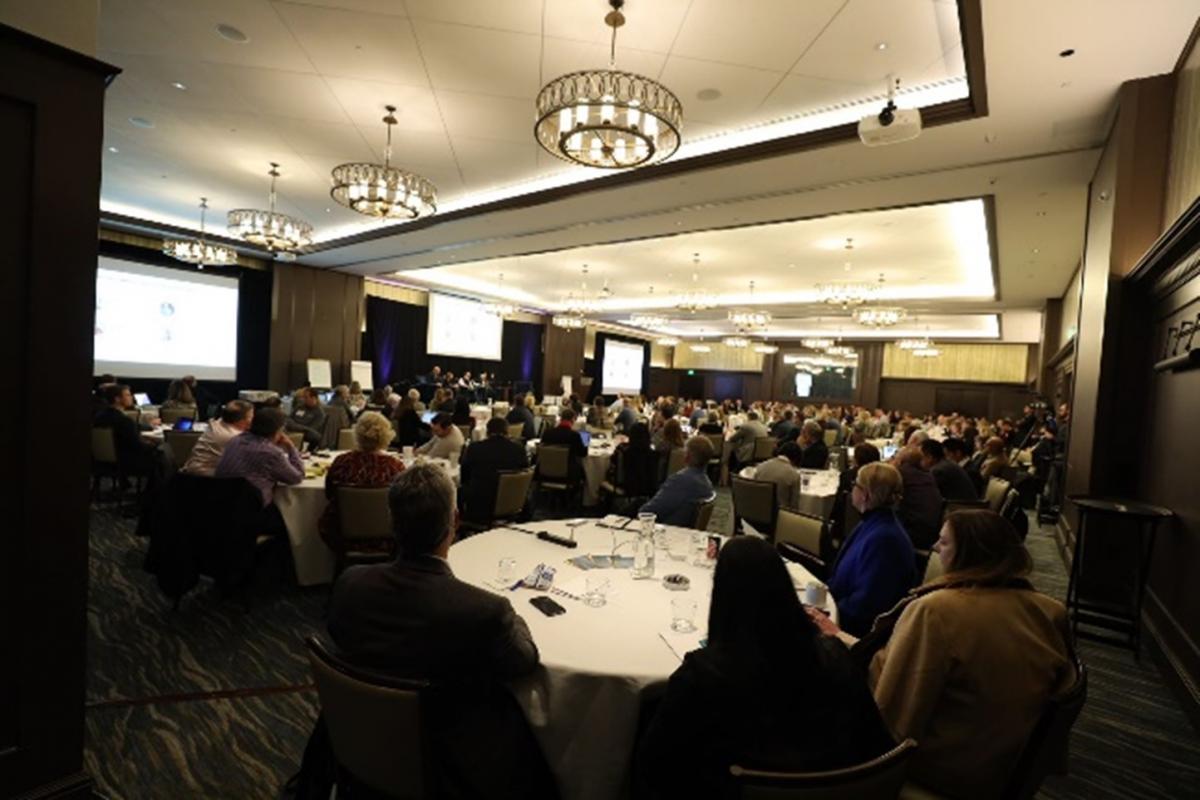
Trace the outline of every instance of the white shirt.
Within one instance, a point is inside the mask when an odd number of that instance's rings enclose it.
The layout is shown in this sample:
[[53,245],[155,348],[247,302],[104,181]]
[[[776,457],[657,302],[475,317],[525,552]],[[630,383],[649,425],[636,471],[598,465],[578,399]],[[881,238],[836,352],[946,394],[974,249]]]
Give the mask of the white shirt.
[[186,474],[213,477],[218,463],[227,443],[243,431],[226,422],[217,419],[210,422],[208,428],[198,439],[181,471]]
[[435,434],[430,440],[416,450],[417,453],[433,458],[442,458],[449,459],[452,454],[460,455],[464,444],[464,438],[458,427],[452,425],[447,436],[439,436]]

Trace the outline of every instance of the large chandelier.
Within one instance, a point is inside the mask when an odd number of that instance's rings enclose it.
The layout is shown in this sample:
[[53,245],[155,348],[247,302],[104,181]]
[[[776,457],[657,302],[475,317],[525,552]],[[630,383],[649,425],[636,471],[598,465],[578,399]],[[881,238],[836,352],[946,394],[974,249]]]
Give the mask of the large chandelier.
[[[664,328],[669,324],[669,319],[661,314],[646,312],[648,313],[634,313],[629,316],[628,321],[633,326],[652,330]],[[649,294],[653,303],[653,285],[649,289]]]
[[[565,329],[574,330],[585,328],[587,321],[587,316],[595,310],[595,303],[589,296],[587,283],[588,265],[584,264],[581,271],[582,275],[581,287],[578,293],[571,291],[566,298],[564,313],[552,316],[552,324]],[[605,286],[604,293],[608,292],[607,286]]]
[[722,338],[722,344],[728,348],[743,349],[748,347],[750,343],[749,339],[740,335],[733,335]]
[[825,350],[835,345],[834,340],[829,338],[814,337],[810,338],[802,338],[800,342],[802,346],[807,349],[820,350]]
[[663,336],[656,339],[656,344],[662,346],[673,347],[679,345],[681,340],[674,336]]
[[877,289],[874,284],[855,282],[832,282],[820,284],[816,286],[820,302],[833,306],[838,306],[844,310],[861,305],[872,298]]
[[866,306],[855,309],[853,316],[856,322],[867,327],[877,328],[892,327],[902,321],[908,316],[904,308],[896,306]]
[[854,347],[844,346],[831,346],[824,351],[829,356],[837,358],[857,358],[857,352]]
[[[516,313],[518,309],[514,304],[501,300],[484,303],[484,312],[490,315],[499,317],[503,319]],[[499,273],[497,284],[497,296],[502,295],[503,291],[503,273]]]
[[899,348],[905,350],[919,350],[932,348],[932,341],[927,337],[922,337],[918,338],[909,338],[897,340],[896,345]]
[[586,327],[586,318],[570,314],[559,314],[552,317],[552,324],[558,327],[569,330],[577,330]]
[[692,352],[701,353],[710,353],[712,347],[702,342],[690,344],[690,348]]
[[230,210],[227,215],[227,226],[230,233],[250,243],[265,247],[269,250],[289,253],[311,244],[313,232],[311,224],[301,219],[275,211],[276,199],[276,181],[279,176],[278,163],[271,162],[270,177],[269,210],[241,209]]
[[207,243],[205,237],[205,224],[208,198],[200,197],[200,235],[197,239],[175,240],[163,240],[163,253],[182,262],[198,265],[198,269],[203,269],[205,265],[224,266],[236,263],[238,256],[234,249],[226,246]]
[[934,358],[941,355],[941,351],[935,347],[926,347],[911,350],[913,356],[919,358]]
[[397,122],[395,115],[396,107],[388,104],[386,117],[381,118],[388,128],[383,164],[357,162],[345,163],[334,167],[331,174],[332,182],[331,196],[338,203],[364,215],[380,218],[393,218],[412,219],[436,213],[437,191],[430,181],[414,173],[389,165],[392,154],[392,128]]
[[536,102],[535,136],[539,144],[550,153],[567,161],[592,167],[620,169],[636,167],[668,159],[679,148],[682,107],[677,97],[667,88],[651,78],[615,69],[615,45],[617,29],[626,23],[621,10],[625,0],[608,0],[612,10],[605,16],[605,23],[612,28],[609,68],[567,73],[546,84],[539,93]]
[[[762,310],[750,309],[730,310],[727,317],[737,330],[744,332],[751,332],[764,329],[770,324],[772,317],[769,312]],[[750,291],[750,302],[753,306],[754,281],[750,281],[749,285]]]
[[681,294],[675,304],[677,309],[691,314],[712,308],[716,305],[716,299],[711,295],[700,290],[698,282],[698,269],[699,257],[698,253],[693,255],[692,289]]
[[754,352],[761,354],[769,355],[777,353],[779,351],[779,347],[765,342],[763,342],[753,347]]

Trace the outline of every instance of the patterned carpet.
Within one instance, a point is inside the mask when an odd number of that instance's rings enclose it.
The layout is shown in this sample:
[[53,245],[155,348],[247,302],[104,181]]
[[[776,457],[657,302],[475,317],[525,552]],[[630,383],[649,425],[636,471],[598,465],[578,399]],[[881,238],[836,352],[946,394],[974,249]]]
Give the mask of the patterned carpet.
[[[133,536],[133,522],[103,509],[92,514],[86,767],[106,797],[136,800],[164,798],[274,798],[296,768],[317,710],[302,646],[303,637],[321,627],[327,591],[322,588],[301,590],[282,578],[279,564],[264,564],[247,611],[202,585],[174,613],[141,565],[146,543]],[[1070,776],[1048,780],[1039,797],[1055,800],[1122,798],[1200,798],[1200,741],[1163,683],[1150,657],[1138,663],[1126,652],[1085,643],[1080,651],[1091,672],[1089,700],[1073,733]],[[1035,584],[1055,597],[1064,596],[1066,577],[1049,532],[1035,529],[1028,540],[1036,563]],[[725,533],[732,527],[728,491],[721,490],[710,528]]]

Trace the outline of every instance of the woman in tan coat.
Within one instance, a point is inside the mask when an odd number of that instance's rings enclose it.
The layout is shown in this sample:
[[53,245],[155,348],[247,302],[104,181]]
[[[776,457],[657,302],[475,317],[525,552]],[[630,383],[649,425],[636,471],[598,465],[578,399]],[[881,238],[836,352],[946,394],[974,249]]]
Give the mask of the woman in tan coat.
[[936,548],[946,574],[915,591],[900,611],[880,618],[877,628],[886,628],[891,616],[895,626],[885,646],[870,659],[869,679],[883,717],[899,737],[912,737],[920,744],[909,769],[910,780],[950,797],[997,798],[1049,699],[1068,689],[1077,678],[1069,643],[1066,609],[1061,603],[1033,589],[1026,579],[1033,564],[1011,523],[991,511],[973,510],[952,513],[943,526]]

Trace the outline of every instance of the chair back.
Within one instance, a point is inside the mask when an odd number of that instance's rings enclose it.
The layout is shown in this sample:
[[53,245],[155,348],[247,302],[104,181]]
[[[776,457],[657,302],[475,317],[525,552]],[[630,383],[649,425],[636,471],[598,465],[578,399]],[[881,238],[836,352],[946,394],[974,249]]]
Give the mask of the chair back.
[[1075,658],[1076,679],[1072,686],[1059,696],[1050,699],[1031,735],[1028,739],[1016,764],[1010,774],[1004,797],[1013,800],[1033,800],[1046,775],[1065,773],[1069,734],[1086,700],[1087,692],[1087,671],[1083,664]]
[[852,490],[844,493],[844,519],[842,535],[842,542],[846,539],[857,526],[861,520],[861,514],[852,501]]
[[93,462],[115,465],[118,461],[114,437],[112,428],[96,427],[91,429],[91,445]]
[[559,445],[544,445],[538,448],[537,465],[537,471],[539,478],[561,481],[569,480],[570,475],[569,469],[570,455],[570,448]]
[[824,520],[820,517],[781,507],[777,513],[775,532],[776,543],[785,542],[803,549],[819,558],[823,551],[823,541],[826,528]]
[[136,423],[140,421],[141,411],[138,409],[126,409],[122,410],[123,414]]
[[827,580],[828,570],[825,561],[818,556],[789,542],[776,542],[776,549],[780,556],[787,560],[800,564],[818,580],[823,581]]
[[462,435],[464,443],[469,443],[472,439],[472,426],[463,424],[458,424],[454,427],[458,428]]
[[736,765],[730,767],[735,789],[733,796],[742,800],[843,800],[848,797],[857,800],[895,800],[900,794],[909,760],[917,746],[914,740],[906,739],[894,749],[868,762],[844,769],[806,773],[789,773],[752,770]]
[[520,470],[498,472],[498,480],[495,505],[493,511],[493,519],[501,519],[515,517],[522,511],[525,505],[534,472],[533,467]]
[[377,791],[398,798],[421,798],[434,794],[428,784],[433,775],[428,766],[429,754],[422,723],[424,696],[429,688],[427,683],[374,676],[354,669],[333,655],[313,636],[306,640],[309,659],[321,706],[321,711],[336,761],[358,781]]
[[524,423],[510,423],[508,426],[508,438],[518,441],[522,441],[523,439]]
[[943,507],[943,516],[946,516],[956,511],[965,510],[979,510],[988,508],[988,502],[982,498],[978,500],[945,500]]
[[387,539],[393,536],[392,522],[388,502],[388,488],[337,487],[338,512],[342,537],[348,540],[359,539]]
[[836,443],[839,431],[836,429],[828,429],[824,431],[824,442],[827,448],[832,448]]
[[677,447],[671,449],[668,454],[666,476],[668,477],[684,469],[686,465],[686,448]]
[[984,497],[990,510],[999,513],[1001,509],[1006,496],[1011,485],[1008,481],[998,478],[993,477],[989,479],[986,489]]
[[196,408],[172,407],[170,408],[160,408],[160,419],[164,425],[173,425],[181,419],[195,419],[196,415]]
[[937,552],[930,551],[924,572],[922,583],[925,584],[940,577],[944,574],[944,568],[941,557]]
[[304,440],[304,434],[301,432],[288,432],[286,434],[298,451],[303,448]]
[[715,494],[712,498],[697,505],[696,515],[693,522],[693,529],[701,531],[707,531],[710,523],[715,505]]
[[774,482],[749,479],[736,475],[731,477],[734,513],[738,517],[749,522],[759,531],[769,535],[773,532],[776,521],[777,509],[776,486]]
[[354,450],[357,444],[353,428],[342,428],[338,433],[336,449],[340,451]]
[[769,436],[755,438],[752,461],[763,461],[771,458],[778,443],[777,440]]
[[187,461],[195,445],[203,433],[192,431],[184,431],[164,430],[164,441],[170,453],[174,465],[177,469],[182,467]]
[[724,452],[725,438],[723,434],[717,433],[699,434],[706,436],[710,441],[713,451],[713,461],[720,461]]

